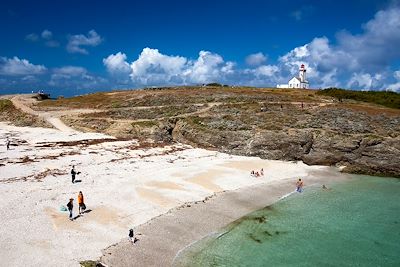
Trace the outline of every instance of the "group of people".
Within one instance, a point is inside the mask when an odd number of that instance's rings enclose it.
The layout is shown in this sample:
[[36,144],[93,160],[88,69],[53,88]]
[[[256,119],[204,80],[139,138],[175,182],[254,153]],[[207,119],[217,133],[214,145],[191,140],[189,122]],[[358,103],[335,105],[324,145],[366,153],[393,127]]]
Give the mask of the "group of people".
[[264,176],[264,171],[262,167],[260,171],[256,171],[252,170],[251,172],[251,176],[256,177]]
[[[86,206],[84,202],[84,197],[82,191],[79,191],[78,198],[77,196],[78,205],[78,209],[79,215],[81,215],[85,212],[86,208]],[[72,198],[71,197],[67,205],[67,206],[69,213],[69,219],[72,221],[74,219],[73,214],[73,203],[74,199]],[[72,182],[73,183],[75,183],[75,179],[77,174],[81,174],[75,170],[75,166],[73,165],[71,170]]]
[[[86,208],[86,206],[84,202],[84,197],[82,191],[79,191],[79,193],[77,199],[78,203],[78,207],[79,215],[81,215],[85,212]],[[72,198],[71,197],[67,205],[67,206],[69,213],[69,218],[71,221],[74,220],[73,213],[73,203],[74,199]]]

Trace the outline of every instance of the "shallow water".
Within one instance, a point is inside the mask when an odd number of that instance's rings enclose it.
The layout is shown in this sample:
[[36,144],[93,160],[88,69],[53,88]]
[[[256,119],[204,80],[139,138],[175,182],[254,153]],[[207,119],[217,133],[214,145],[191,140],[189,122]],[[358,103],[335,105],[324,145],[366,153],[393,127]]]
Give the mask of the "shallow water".
[[295,193],[271,206],[255,212],[236,221],[217,233],[197,242],[181,253],[175,262],[175,266],[400,266],[400,179],[364,176],[356,176],[352,180],[332,185],[330,190],[324,190],[320,188],[308,188],[302,193]]

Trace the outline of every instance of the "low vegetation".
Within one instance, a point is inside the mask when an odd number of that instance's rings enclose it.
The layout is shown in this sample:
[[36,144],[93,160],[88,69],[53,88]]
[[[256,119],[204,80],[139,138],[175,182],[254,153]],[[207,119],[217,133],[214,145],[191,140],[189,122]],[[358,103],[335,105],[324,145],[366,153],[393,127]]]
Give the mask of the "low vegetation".
[[45,100],[38,103],[36,108],[60,107],[69,108],[114,109],[136,107],[141,106],[145,107],[166,106],[174,106],[195,104],[220,103],[265,102],[280,102],[301,101],[305,102],[316,101],[315,96],[315,91],[305,90],[281,90],[269,88],[233,87],[215,86],[207,86],[203,87],[186,87],[166,88],[139,90],[103,92],[69,98],[53,100]]
[[329,88],[320,91],[316,94],[327,96],[335,97],[340,102],[347,99],[365,102],[377,104],[391,108],[400,109],[400,94],[395,92],[387,91],[354,91],[337,88]]
[[6,99],[0,99],[0,121],[4,121],[9,122],[17,126],[25,126],[40,127],[44,127],[51,128],[52,126],[47,123],[43,120],[35,116],[28,114],[25,113],[15,108],[13,104],[10,100]]

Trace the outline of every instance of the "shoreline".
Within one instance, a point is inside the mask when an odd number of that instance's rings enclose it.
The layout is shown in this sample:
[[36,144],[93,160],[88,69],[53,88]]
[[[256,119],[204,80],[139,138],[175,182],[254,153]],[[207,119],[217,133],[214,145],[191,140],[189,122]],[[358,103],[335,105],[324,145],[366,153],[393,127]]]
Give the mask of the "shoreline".
[[[103,250],[103,254],[99,262],[107,266],[173,266],[174,261],[181,252],[198,241],[218,231],[227,225],[244,216],[259,209],[272,205],[291,193],[295,187],[293,179],[288,178],[283,180],[269,182],[259,185],[254,185],[234,190],[220,192],[208,197],[203,201],[190,202],[169,211],[135,228],[138,240],[133,246],[126,238],[114,244]],[[330,168],[311,171],[305,180],[309,187],[314,184],[322,185],[346,180],[348,176],[340,173],[335,169]]]
[[[203,213],[208,215],[207,221],[214,217],[214,228],[218,229],[236,218],[268,204],[262,197],[256,206],[235,195],[240,188],[248,188],[248,196],[254,195],[253,188],[264,187],[277,188],[281,180],[287,184],[287,191],[293,190],[295,180],[300,177],[311,181],[311,177],[318,173],[335,169],[323,166],[308,166],[301,162],[289,162],[265,160],[255,157],[236,156],[223,153],[196,148],[181,144],[162,147],[142,147],[136,140],[124,141],[107,140],[103,134],[72,132],[63,132],[55,129],[11,126],[6,123],[0,123],[0,143],[5,144],[8,136],[12,143],[10,150],[0,145],[0,191],[4,204],[0,210],[2,227],[0,231],[0,242],[4,247],[0,254],[3,263],[7,265],[20,266],[28,262],[32,265],[41,266],[78,266],[81,261],[102,257],[102,250],[111,244],[115,244],[127,235],[129,228],[140,229],[146,225],[152,225],[166,217],[176,216],[175,210],[184,211],[196,206],[203,207]],[[65,212],[60,211],[60,205],[65,205],[69,197],[75,197],[79,191],[83,192],[87,206],[91,211],[71,222]],[[237,214],[232,214],[230,205],[209,207],[208,203],[214,203],[214,199],[221,199],[220,195],[224,197],[234,195],[229,202],[241,207]],[[208,233],[210,229],[198,223],[198,228],[189,237],[189,241],[195,241]],[[194,230],[189,228],[188,232],[182,234],[182,240],[177,239],[176,247],[172,247],[171,261],[178,250],[187,244],[187,234]],[[175,239],[180,237],[175,232],[179,224],[173,223],[164,235],[164,242],[169,243],[172,235]],[[140,231],[138,247],[150,240],[149,248],[153,248],[152,239],[147,239],[154,234]],[[72,184],[70,173],[71,165],[75,165],[78,171],[82,172],[78,177],[79,183]],[[250,176],[250,171],[264,168],[265,176],[256,178]],[[281,195],[276,188],[269,196],[274,203]],[[179,223],[183,223],[183,217],[173,219]],[[89,139],[99,139],[93,142],[83,141]],[[159,257],[163,257],[164,252],[160,251]],[[260,190],[259,195],[266,194]]]

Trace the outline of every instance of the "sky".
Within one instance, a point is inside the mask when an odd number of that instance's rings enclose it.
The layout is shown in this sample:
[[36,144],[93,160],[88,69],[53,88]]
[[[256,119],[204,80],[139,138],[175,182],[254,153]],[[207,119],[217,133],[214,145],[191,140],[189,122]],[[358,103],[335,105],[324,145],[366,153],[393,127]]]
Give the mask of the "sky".
[[299,65],[305,64],[310,88],[338,87],[359,90],[388,90],[400,92],[400,1],[390,0],[377,1],[370,0],[322,1],[300,0],[295,1],[229,0],[109,1],[80,0],[39,1],[1,0],[0,8],[0,94],[21,93],[42,90],[66,96],[98,91],[156,86],[193,85],[215,82],[231,85],[244,85],[262,87],[274,87],[287,81],[298,74]]

